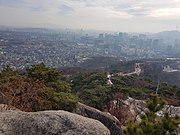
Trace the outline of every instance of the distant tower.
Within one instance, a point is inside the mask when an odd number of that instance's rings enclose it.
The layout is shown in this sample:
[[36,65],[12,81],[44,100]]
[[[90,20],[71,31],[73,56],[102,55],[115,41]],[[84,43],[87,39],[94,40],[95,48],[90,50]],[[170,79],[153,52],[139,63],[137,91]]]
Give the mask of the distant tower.
[[158,82],[156,90],[156,94],[158,94],[159,90],[159,87],[160,83],[158,79]]
[[178,31],[178,26],[176,26],[176,31]]

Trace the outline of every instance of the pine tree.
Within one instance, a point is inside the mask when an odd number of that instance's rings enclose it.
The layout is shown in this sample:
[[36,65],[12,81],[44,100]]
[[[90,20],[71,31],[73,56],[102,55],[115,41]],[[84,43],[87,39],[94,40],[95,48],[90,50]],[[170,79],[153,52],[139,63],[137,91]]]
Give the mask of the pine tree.
[[158,117],[156,113],[161,110],[162,110],[165,104],[165,100],[164,102],[158,95],[151,95],[149,99],[146,102],[146,106],[148,109],[141,117],[141,122],[139,123],[130,121],[125,130],[125,134],[128,135],[176,135],[176,129],[177,129],[179,124],[180,124],[179,118],[178,116],[174,117],[171,117],[170,114],[166,113],[161,117]]

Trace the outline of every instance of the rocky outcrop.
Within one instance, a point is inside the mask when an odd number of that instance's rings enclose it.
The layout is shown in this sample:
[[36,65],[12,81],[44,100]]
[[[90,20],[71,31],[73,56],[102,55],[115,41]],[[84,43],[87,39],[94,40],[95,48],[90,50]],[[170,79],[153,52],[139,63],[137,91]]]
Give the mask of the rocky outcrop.
[[[126,108],[126,112],[125,113],[127,114],[125,119],[128,120],[128,119],[130,120],[137,121],[137,122],[141,121],[141,119],[140,115],[144,113],[147,110],[145,101],[141,100],[134,99],[130,97],[128,97],[128,98],[124,100],[119,100],[121,99],[115,101],[115,100],[112,102],[113,106],[112,104],[111,109],[117,110],[119,104],[120,106],[121,104],[121,109],[125,110]],[[167,105],[166,104],[163,109],[156,113],[156,115],[162,117],[165,113],[169,113],[172,117],[176,116],[180,116],[180,108],[179,106]],[[178,135],[180,135],[180,124],[179,127],[177,130]]]
[[[119,120],[123,118],[125,119],[123,119],[125,124],[128,119],[129,120],[135,121],[139,121],[141,120],[140,115],[144,113],[144,112],[148,110],[146,107],[146,105],[145,101],[141,100],[134,99],[130,97],[126,98],[128,99],[123,99],[119,98],[116,100],[111,101],[109,107],[108,111],[112,114],[116,116]],[[176,106],[168,105],[166,105],[162,110],[156,113],[159,116],[163,116],[165,112],[167,112],[172,116],[176,116],[176,115],[180,116],[180,107]],[[121,114],[119,118],[118,115],[118,114]],[[122,121],[121,122],[123,123]]]
[[126,100],[122,101],[124,105],[124,107],[128,108],[128,113],[127,111],[128,116],[132,118],[132,120],[136,120],[139,121],[140,119],[140,115],[146,110],[147,110],[145,102],[146,101],[134,99],[130,97],[129,96]]
[[166,105],[161,111],[157,112],[157,115],[162,116],[163,116],[163,115],[165,112],[170,114],[170,115],[174,117],[175,116],[180,116],[180,107],[178,106]]
[[118,94],[117,96],[116,94],[116,100],[112,100],[109,104],[108,109],[108,111],[119,119],[122,124],[125,124],[130,120],[134,121],[139,120],[139,116],[146,108],[145,102],[141,100],[137,100],[130,97],[125,98],[125,99],[121,97],[124,96],[120,94],[120,99]]
[[111,134],[112,135],[123,135],[123,132],[121,128],[120,129],[120,124],[118,119],[110,114],[109,113],[105,113],[98,110],[94,108],[93,108],[81,103],[78,103],[76,109],[75,108],[73,112],[83,116],[95,119],[101,122],[102,123],[110,130]]
[[[124,100],[120,101],[123,102],[124,106],[125,104],[128,109],[129,107],[129,112],[131,113],[132,117],[137,120],[136,117],[137,119],[137,116],[144,112],[146,110],[147,110],[145,101],[141,100],[134,99],[130,97],[127,98],[127,99],[123,101]],[[161,111],[157,112],[157,115],[162,116],[163,116],[164,113],[169,113],[172,117],[173,115],[173,117],[177,115],[180,116],[180,107],[171,105],[165,105],[163,109]]]
[[88,118],[75,114],[64,111],[52,111],[32,112],[12,111],[5,111],[0,113],[0,135],[110,135],[109,131],[103,124],[96,120]]

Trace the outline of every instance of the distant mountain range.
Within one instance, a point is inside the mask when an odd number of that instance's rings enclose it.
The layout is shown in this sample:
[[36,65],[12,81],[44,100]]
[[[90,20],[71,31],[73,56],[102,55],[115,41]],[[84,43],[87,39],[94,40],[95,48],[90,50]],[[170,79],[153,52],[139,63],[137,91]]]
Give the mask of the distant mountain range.
[[11,30],[15,31],[28,32],[54,32],[55,30],[54,29],[44,28],[37,28],[31,27],[33,28],[29,27],[14,27],[8,26],[0,25],[0,30],[3,30],[1,31],[6,30],[11,31]]
[[168,39],[166,40],[171,39],[180,39],[180,31],[162,31],[164,32],[160,32],[152,35],[153,38],[157,38]]
[[[169,39],[180,39],[180,31],[175,31],[175,30],[173,31],[164,31],[157,33],[143,33],[152,38],[164,39],[168,40]],[[9,26],[1,25],[0,26],[0,30],[11,30],[31,32],[46,32],[50,31],[49,32],[57,31],[56,29],[42,28],[24,27],[20,28],[22,27],[16,27],[18,28]],[[136,33],[137,35],[139,34],[137,33]],[[133,33],[128,33],[131,34]],[[135,34],[134,32],[133,34]]]
[[2,25],[0,25],[0,30],[8,30],[10,27]]

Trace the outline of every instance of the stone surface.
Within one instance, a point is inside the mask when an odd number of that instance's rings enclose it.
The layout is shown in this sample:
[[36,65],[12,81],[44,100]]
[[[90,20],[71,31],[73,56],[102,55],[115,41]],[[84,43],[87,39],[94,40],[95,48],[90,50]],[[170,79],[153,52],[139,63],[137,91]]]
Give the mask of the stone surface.
[[115,117],[108,113],[102,112],[96,109],[81,103],[78,103],[76,109],[75,108],[73,112],[83,116],[95,119],[101,122],[102,123],[110,130],[111,134],[112,135],[123,135],[123,132],[121,128],[119,127],[121,126],[119,120]]
[[0,112],[0,135],[110,135],[109,131],[103,124],[96,120],[88,118],[75,114],[64,111],[52,111],[32,112],[11,111],[3,111],[5,112]]
[[116,100],[112,100],[109,104],[108,112],[109,110],[109,112],[117,117],[123,125],[127,124],[127,123],[129,120],[136,121],[138,120],[139,122],[139,116],[146,108],[145,102],[141,100],[137,100],[130,97],[123,99],[122,97],[118,98],[117,96]]
[[168,112],[171,116],[175,117],[173,116],[180,116],[180,107],[178,106],[166,105],[161,111],[157,112],[157,115],[161,116],[166,112]]

